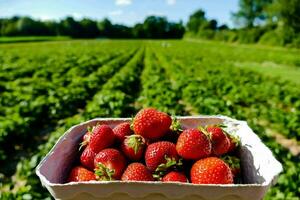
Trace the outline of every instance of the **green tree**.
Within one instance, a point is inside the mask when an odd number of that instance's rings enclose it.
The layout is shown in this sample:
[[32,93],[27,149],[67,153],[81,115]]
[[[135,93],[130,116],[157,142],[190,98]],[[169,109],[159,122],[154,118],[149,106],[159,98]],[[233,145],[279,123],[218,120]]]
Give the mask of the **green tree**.
[[297,33],[299,33],[300,31],[300,0],[277,0],[275,3],[276,7],[275,5],[278,20],[283,22],[284,27],[287,27],[292,29]]
[[108,36],[112,33],[113,29],[113,26],[109,19],[105,18],[104,20],[97,23],[97,26],[99,30],[101,38],[102,37],[110,37]]
[[145,38],[146,36],[145,30],[144,29],[143,24],[139,23],[135,25],[132,29],[132,33],[134,38]]
[[185,31],[185,29],[182,23],[182,21],[178,22],[180,23],[168,23],[167,32],[167,36],[165,37],[172,38],[181,38],[183,35]]
[[267,17],[267,9],[270,4],[271,6],[271,4],[273,0],[239,0],[239,8],[238,12],[234,13],[233,12],[233,17],[238,25],[240,25],[248,28],[252,28],[255,24],[256,21],[264,21]]
[[202,9],[200,9],[198,10],[191,15],[190,14],[189,20],[187,24],[187,29],[191,32],[196,33],[198,32],[201,25],[206,22],[205,13]]
[[147,38],[164,38],[168,23],[165,17],[150,16],[145,19],[143,26]]
[[99,31],[97,25],[97,23],[95,21],[85,18],[83,19],[79,22],[81,27],[82,32],[81,32],[80,36],[86,38],[94,38],[98,36],[99,35]]
[[72,18],[74,17],[66,17],[66,18],[62,20],[60,24],[61,24],[62,31],[63,35],[68,35],[72,37],[80,37],[81,29],[82,28],[79,22],[76,21]]

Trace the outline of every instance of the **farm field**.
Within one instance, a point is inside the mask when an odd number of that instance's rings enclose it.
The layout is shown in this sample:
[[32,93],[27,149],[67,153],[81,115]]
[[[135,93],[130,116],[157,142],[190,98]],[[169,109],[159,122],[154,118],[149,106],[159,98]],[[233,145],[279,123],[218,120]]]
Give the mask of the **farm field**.
[[60,41],[69,40],[70,38],[71,37],[63,36],[22,36],[24,37],[21,36],[17,37],[0,37],[0,44],[3,43],[10,43],[25,42],[29,42],[46,41]]
[[[294,154],[274,140],[275,135],[280,135],[299,144],[300,138],[300,91],[299,87],[300,67],[300,50],[247,45],[236,45],[203,41],[159,40],[71,40],[50,42],[4,44],[0,45],[0,199],[50,199],[50,195],[41,185],[34,171],[36,166],[64,132],[74,124],[96,117],[130,117],[139,109],[150,106],[178,115],[213,115],[220,114],[247,121],[251,127],[272,150],[275,156],[284,165],[284,172],[280,175],[277,185],[271,188],[265,199],[300,199],[300,154]],[[272,66],[279,66],[274,72]]]

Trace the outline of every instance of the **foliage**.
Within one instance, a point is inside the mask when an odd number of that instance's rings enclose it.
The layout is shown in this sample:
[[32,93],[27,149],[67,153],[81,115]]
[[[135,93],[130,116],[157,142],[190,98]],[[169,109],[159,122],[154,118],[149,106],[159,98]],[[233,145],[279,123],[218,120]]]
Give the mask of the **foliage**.
[[292,47],[299,47],[298,37],[300,32],[300,0],[239,0],[239,10],[232,14],[234,21],[238,28],[233,29],[229,29],[222,25],[218,27],[214,19],[206,19],[204,11],[200,9],[190,16],[189,20],[187,23],[187,33],[185,33],[185,38],[198,38],[214,40],[219,40],[228,42],[251,43],[258,43],[270,45],[276,45]]
[[36,35],[43,36],[57,36],[62,35],[69,36],[73,38],[95,38],[99,37],[110,38],[181,38],[185,31],[182,22],[176,23],[170,22],[164,17],[150,16],[146,18],[142,24],[137,24],[133,27],[117,24],[112,24],[107,18],[101,21],[97,21],[86,18],[77,21],[72,17],[69,16],[58,22],[54,21],[41,21],[32,19],[28,17],[0,18],[0,36],[32,36]]
[[261,21],[265,20],[267,17],[267,10],[268,6],[272,3],[273,0],[240,0],[239,3],[239,9],[235,14],[234,12],[233,17],[236,19],[237,23],[244,27],[251,28],[254,26],[255,22],[259,23]]
[[140,108],[150,106],[179,115],[205,114],[212,115],[221,114],[246,121],[260,137],[284,166],[284,171],[278,179],[278,184],[269,190],[266,199],[296,199],[300,196],[299,183],[300,166],[298,156],[293,155],[274,140],[273,133],[279,133],[288,138],[299,140],[300,106],[298,84],[284,80],[279,77],[273,78],[241,66],[256,62],[258,67],[264,67],[265,61],[291,68],[299,68],[299,50],[294,50],[256,46],[228,44],[207,41],[201,42],[173,41],[107,41],[88,41],[84,40],[39,44],[30,43],[14,45],[0,45],[0,119],[2,161],[0,165],[0,199],[41,199],[50,198],[50,194],[42,186],[35,173],[36,166],[49,151],[61,135],[71,126],[96,117],[129,117]]

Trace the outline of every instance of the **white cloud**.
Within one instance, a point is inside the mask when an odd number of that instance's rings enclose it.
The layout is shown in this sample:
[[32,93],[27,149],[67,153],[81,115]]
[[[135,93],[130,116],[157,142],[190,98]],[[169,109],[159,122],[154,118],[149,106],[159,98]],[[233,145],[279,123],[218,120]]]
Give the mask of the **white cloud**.
[[112,16],[119,16],[123,14],[123,11],[121,10],[116,10],[109,12],[109,15]]
[[132,0],[115,0],[115,4],[118,6],[126,6],[132,4]]
[[169,5],[175,5],[176,4],[176,0],[166,0],[166,3]]

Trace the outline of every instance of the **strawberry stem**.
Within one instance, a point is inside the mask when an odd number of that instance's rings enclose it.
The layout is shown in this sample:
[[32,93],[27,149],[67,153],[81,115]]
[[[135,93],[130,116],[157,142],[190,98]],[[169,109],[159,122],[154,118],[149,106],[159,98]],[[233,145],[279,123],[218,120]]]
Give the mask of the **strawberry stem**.
[[171,169],[176,169],[182,166],[182,159],[179,159],[177,162],[175,158],[170,158],[167,156],[165,156],[166,163],[163,163],[159,165],[158,166],[154,172],[153,177],[153,178],[157,180],[161,180],[163,176],[167,174],[167,172]]
[[206,127],[204,127],[200,125],[196,128],[203,133],[208,137],[210,138],[210,135],[206,129]]
[[227,156],[224,156],[221,158],[224,162],[228,164],[231,169],[240,169],[240,159],[234,156],[230,156],[226,155]]
[[172,123],[170,127],[171,130],[178,133],[181,133],[183,130],[179,121],[175,116],[172,116]]
[[101,163],[98,163],[97,165],[97,169],[95,169],[95,173],[97,177],[97,180],[104,181],[109,181],[113,180],[113,176],[115,172],[115,170],[111,169],[110,169]]
[[85,146],[88,144],[88,141],[84,141],[80,143],[79,151]]
[[135,154],[137,154],[140,148],[141,148],[145,145],[145,141],[143,137],[139,135],[132,135],[128,136],[125,136],[128,138],[127,143],[127,145],[133,149]]

